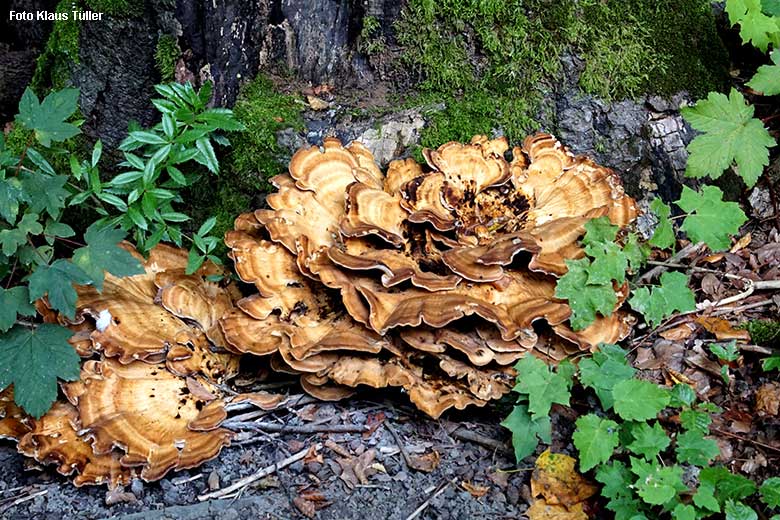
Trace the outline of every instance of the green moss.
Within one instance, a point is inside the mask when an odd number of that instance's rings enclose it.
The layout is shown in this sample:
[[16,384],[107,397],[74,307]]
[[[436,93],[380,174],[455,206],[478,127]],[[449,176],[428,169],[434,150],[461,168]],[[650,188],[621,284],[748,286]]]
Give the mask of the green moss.
[[233,146],[226,162],[227,169],[251,189],[264,189],[268,187],[266,180],[284,170],[284,166],[278,160],[284,154],[276,141],[276,133],[285,128],[303,129],[303,122],[301,114],[303,107],[302,101],[296,96],[282,94],[276,91],[271,81],[260,75],[242,88],[233,110],[236,118],[246,126],[247,130],[231,137]]
[[633,97],[646,92],[669,94],[685,89],[697,96],[723,87],[726,79],[727,54],[717,34],[710,4],[705,0],[626,0],[622,2],[597,0],[410,0],[396,26],[398,40],[404,47],[402,61],[421,76],[421,91],[455,95],[476,91],[524,99],[528,105],[538,100],[544,89],[559,83],[560,57],[569,48],[584,60],[585,68],[580,80],[583,90],[608,99]]
[[161,77],[161,82],[170,82],[174,80],[176,65],[181,55],[181,50],[178,44],[178,40],[175,36],[168,34],[163,34],[158,39],[155,52],[155,63]]
[[139,0],[85,0],[85,2],[92,11],[104,13],[111,16],[128,17],[137,16],[143,13],[143,1]]
[[384,52],[386,45],[385,37],[381,33],[381,25],[378,19],[373,16],[365,16],[362,21],[362,25],[358,41],[358,50],[363,53],[370,56]]
[[[70,84],[71,65],[79,63],[79,48],[80,22],[72,20],[54,22],[51,34],[43,51],[36,60],[36,69],[30,84],[32,89],[39,95],[43,95],[50,90],[62,89]],[[56,12],[70,12],[73,8],[73,2],[69,0],[61,0],[56,8]]]
[[6,149],[15,155],[20,156],[26,147],[34,142],[34,132],[18,124],[14,124],[9,132],[4,136]]
[[759,345],[776,347],[780,349],[780,321],[768,320],[751,320],[744,326],[750,334],[752,342]]
[[[184,194],[185,200],[188,200],[192,209],[192,225],[187,227],[189,232],[195,232],[200,224],[212,216],[216,216],[216,223],[210,234],[219,237],[224,237],[225,232],[233,228],[234,219],[240,214],[252,209],[252,199],[249,194],[253,191],[247,191],[233,176],[220,177],[215,182],[213,177],[205,176]],[[225,260],[227,251],[225,245],[221,243],[213,253]]]

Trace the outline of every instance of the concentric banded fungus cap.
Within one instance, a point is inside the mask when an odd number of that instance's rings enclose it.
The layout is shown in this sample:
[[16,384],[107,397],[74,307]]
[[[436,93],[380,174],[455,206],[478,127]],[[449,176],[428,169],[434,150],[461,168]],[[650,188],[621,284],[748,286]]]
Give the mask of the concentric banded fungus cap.
[[58,465],[57,470],[62,476],[75,474],[73,482],[76,486],[108,484],[109,488],[130,484],[135,475],[135,470],[120,465],[120,454],[116,451],[111,451],[105,454],[96,454],[93,450],[90,442],[75,431],[78,424],[78,410],[68,402],[56,402],[50,410],[38,420],[31,420],[31,430],[19,440],[18,448],[19,452],[44,464],[53,463]]
[[23,411],[14,401],[13,393],[13,389],[10,385],[9,387],[0,392],[0,439],[5,439],[17,441],[30,430],[28,422],[30,418]]
[[[417,406],[435,417],[449,407],[460,408],[497,398],[511,390],[512,364],[527,351],[553,363],[603,342],[615,342],[628,334],[632,322],[617,309],[584,330],[574,332],[567,324],[571,311],[566,301],[555,298],[556,279],[567,271],[565,261],[585,254],[577,243],[588,220],[606,215],[616,226],[625,227],[636,217],[635,201],[626,196],[615,173],[567,150],[549,134],[537,134],[512,151],[512,160],[508,161],[508,140],[476,136],[469,144],[449,143],[424,152],[425,166],[411,159],[392,161],[385,176],[364,147],[327,138],[322,147],[305,147],[294,155],[287,174],[272,179],[277,191],[267,197],[268,208],[240,216],[225,238],[240,278],[256,286],[258,293],[244,298],[221,321],[223,334],[233,350],[269,356],[273,368],[302,375],[302,387],[316,395],[330,385],[337,385],[331,396],[360,385],[403,387]],[[622,304],[624,288],[615,288]]]
[[[225,415],[217,413],[202,395],[197,396],[191,391],[186,378],[179,377],[167,371],[164,366],[137,362],[124,365],[111,358],[100,361],[86,361],[82,368],[81,381],[65,386],[66,395],[77,407],[81,425],[93,442],[94,453],[106,454],[117,448],[123,452],[119,462],[126,467],[140,468],[140,476],[147,481],[157,480],[173,469],[182,469],[195,467],[217,456],[222,447],[228,444],[232,434],[227,430],[219,428],[219,422]],[[212,392],[212,401],[219,398],[219,394],[204,380],[199,380],[198,384]],[[203,414],[214,420],[203,421]],[[197,431],[190,426],[197,423]]]

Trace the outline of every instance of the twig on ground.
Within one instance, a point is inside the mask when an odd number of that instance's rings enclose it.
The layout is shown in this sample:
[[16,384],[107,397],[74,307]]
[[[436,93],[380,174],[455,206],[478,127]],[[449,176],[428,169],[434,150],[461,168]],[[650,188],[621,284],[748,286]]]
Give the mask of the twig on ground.
[[44,495],[48,493],[48,489],[44,489],[34,493],[14,499],[13,500],[10,498],[0,502],[0,512],[4,512],[16,506],[40,496]]
[[506,453],[510,451],[505,443],[470,430],[466,430],[459,426],[448,434],[452,437],[462,441],[470,442],[481,445],[488,448]]
[[712,428],[712,432],[713,431],[719,434],[725,435],[739,440],[745,442],[753,444],[775,452],[780,453],[780,448],[770,445],[751,439],[726,431],[715,428]]
[[368,431],[368,427],[364,425],[289,425],[261,422],[251,422],[227,420],[221,425],[226,428],[236,430],[246,429],[251,430],[257,430],[269,432],[310,434],[319,433],[361,433]]
[[765,299],[755,302],[735,307],[721,308],[713,312],[710,316],[719,316],[727,314],[734,313],[761,307],[774,303],[774,299]]
[[[697,252],[699,248],[704,244],[702,243],[695,244],[690,244],[684,247],[674,255],[668,259],[667,263],[676,263],[685,258]],[[657,265],[657,266],[643,274],[637,279],[637,284],[645,283],[650,281],[668,269],[668,266],[664,265]]]
[[454,485],[453,480],[449,480],[441,483],[431,496],[430,496],[414,511],[405,519],[407,520],[414,520],[430,505],[431,501],[443,493],[450,485]]
[[412,462],[404,446],[404,444],[401,440],[397,432],[393,426],[390,422],[386,420],[382,424],[387,427],[387,428],[394,440],[399,449],[405,464],[410,469],[414,469]]
[[[223,498],[248,486],[254,482],[272,474],[279,470],[291,465],[298,461],[304,459],[311,448],[306,448],[281,461],[270,465],[248,476],[238,480],[233,484],[223,489],[198,496],[200,502],[216,498]],[[314,450],[320,450],[322,445],[318,443],[314,445]]]

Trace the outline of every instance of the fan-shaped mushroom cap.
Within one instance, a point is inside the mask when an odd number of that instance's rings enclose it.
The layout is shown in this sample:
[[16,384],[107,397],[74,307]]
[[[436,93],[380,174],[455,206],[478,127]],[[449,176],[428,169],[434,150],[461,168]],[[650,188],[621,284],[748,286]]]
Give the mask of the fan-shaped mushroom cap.
[[109,488],[130,484],[136,473],[133,469],[120,465],[120,454],[114,450],[104,454],[95,454],[89,441],[77,434],[78,410],[68,402],[55,402],[51,409],[38,420],[31,420],[31,429],[19,440],[18,449],[20,453],[44,464],[53,463],[58,465],[57,471],[64,476],[76,473],[73,481],[76,486],[108,484]]
[[28,423],[29,418],[24,412],[14,401],[13,388],[10,386],[0,392],[0,439],[5,439],[17,441],[30,430]]
[[[231,432],[213,425],[211,431],[193,431],[188,424],[198,419],[208,402],[190,392],[186,380],[169,372],[162,366],[136,362],[125,365],[111,359],[100,361],[88,361],[82,366],[81,383],[66,385],[65,390],[70,400],[77,405],[81,425],[93,440],[94,453],[105,454],[118,447],[125,453],[119,460],[124,467],[141,467],[140,476],[147,481],[157,480],[173,469],[182,469],[194,467],[216,456],[224,445],[229,443]],[[209,388],[208,382],[200,381],[201,386]],[[215,400],[218,394],[214,391]]]
[[329,384],[327,378],[318,376],[311,374],[303,374],[300,379],[301,387],[309,394],[314,397],[323,401],[337,401],[351,397],[356,393],[356,389],[343,385]]

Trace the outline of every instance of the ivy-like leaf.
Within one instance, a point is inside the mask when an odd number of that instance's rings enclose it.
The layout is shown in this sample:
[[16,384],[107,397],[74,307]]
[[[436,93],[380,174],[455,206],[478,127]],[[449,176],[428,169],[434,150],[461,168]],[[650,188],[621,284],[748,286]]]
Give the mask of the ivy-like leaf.
[[769,161],[769,149],[777,144],[759,119],[754,118],[754,108],[746,102],[741,93],[733,88],[728,97],[721,93],[710,92],[707,99],[699,101],[694,107],[685,107],[680,111],[691,126],[703,133],[695,138],[687,147],[690,154],[685,175],[692,177],[707,177],[718,178],[725,169],[736,163],[738,173],[749,187],[754,186]]
[[761,497],[761,501],[769,507],[775,508],[780,506],[780,477],[772,477],[765,480],[760,486],[759,490]]
[[83,270],[91,279],[93,284],[98,290],[102,290],[105,271],[119,277],[140,274],[144,272],[141,263],[127,251],[118,245],[125,237],[126,233],[120,229],[116,229],[108,227],[100,227],[96,224],[92,224],[86,231],[84,237],[87,246],[75,250],[73,254],[73,263]]
[[636,371],[626,361],[624,350],[614,345],[601,344],[599,351],[595,352],[590,358],[583,358],[579,363],[580,381],[583,386],[593,389],[605,410],[612,408],[614,401],[612,392],[614,387],[617,383],[631,379]]
[[717,456],[720,452],[717,444],[714,440],[705,438],[701,431],[691,430],[678,435],[676,441],[676,452],[678,462],[688,463],[693,465],[702,466],[706,465]]
[[764,53],[770,44],[780,47],[780,30],[777,19],[764,13],[761,0],[727,0],[725,8],[732,26],[740,23],[740,35],[744,44],[750,42]]
[[588,284],[589,273],[591,266],[590,260],[586,258],[575,260],[566,260],[568,271],[558,281],[555,292],[555,297],[568,300],[572,313],[569,319],[573,330],[580,330],[595,322],[597,312],[607,317],[611,314],[617,302],[617,297],[611,283],[605,284]]
[[675,203],[688,214],[680,228],[695,242],[704,242],[714,251],[726,250],[730,245],[729,236],[738,233],[740,227],[748,219],[737,203],[733,202],[724,202],[722,198],[723,194],[721,190],[714,186],[704,186],[699,193],[683,185],[681,199]]
[[671,207],[663,202],[661,198],[654,198],[650,205],[650,209],[658,218],[658,223],[653,235],[649,241],[650,244],[661,249],[669,248],[675,244],[675,234],[673,229],[671,220],[669,218],[671,214]]
[[25,286],[19,286],[8,289],[0,288],[0,331],[5,332],[13,326],[19,313],[24,316],[35,316],[36,310],[30,303],[28,288]]
[[54,219],[58,219],[61,209],[65,207],[65,200],[70,194],[64,187],[68,180],[68,176],[50,176],[39,173],[24,171],[20,176],[23,188],[27,194],[30,210],[36,213],[41,213],[44,209]]
[[725,512],[726,520],[758,520],[758,515],[754,510],[741,502],[737,502],[730,500],[728,500],[725,505],[724,512]]
[[576,419],[576,430],[573,435],[573,442],[579,453],[580,471],[585,472],[598,465],[609,461],[615,448],[619,445],[618,424],[614,421],[602,418],[594,414],[588,414]]
[[52,141],[61,142],[76,135],[81,132],[75,125],[65,122],[76,111],[79,93],[78,89],[64,89],[57,91],[52,91],[41,103],[29,87],[26,88],[20,101],[17,119],[23,126],[34,131],[37,140],[44,146],[48,148]]
[[721,505],[728,500],[733,500],[738,501],[747,498],[756,492],[757,486],[753,481],[740,475],[731,473],[728,469],[720,466],[703,468],[699,475],[700,484],[710,486],[715,490],[715,496]]
[[632,308],[643,315],[646,321],[654,327],[658,326],[663,320],[676,312],[687,312],[695,309],[695,301],[693,292],[688,287],[688,277],[682,273],[674,272],[664,272],[660,279],[661,285],[650,288],[644,287],[635,290],[629,303]]
[[697,516],[696,513],[696,509],[692,506],[688,504],[677,504],[672,512],[672,516],[673,520],[696,520]]
[[26,201],[27,197],[22,188],[18,179],[14,178],[0,180],[0,215],[11,225],[15,224],[18,215],[20,202]]
[[531,355],[526,355],[515,364],[515,369],[518,373],[517,382],[514,388],[516,392],[526,394],[529,402],[528,409],[534,417],[547,416],[553,403],[565,405],[569,404],[572,373],[567,367],[571,367],[571,363],[565,362],[559,364],[558,371],[554,372],[547,364]]
[[61,326],[53,324],[43,324],[33,328],[16,326],[6,333],[0,336],[0,389],[6,388],[9,384],[14,384],[14,395],[16,402],[37,419],[47,411],[57,396],[57,378],[72,381],[78,379],[80,374],[80,359],[73,348],[67,341],[72,336],[72,332]]
[[627,420],[643,421],[652,419],[669,404],[670,398],[669,391],[652,382],[636,379],[632,379],[618,383],[614,388],[614,410],[622,419]]
[[29,286],[30,298],[34,300],[48,294],[49,302],[53,309],[61,312],[68,318],[74,319],[77,294],[72,284],[89,284],[93,279],[80,268],[68,260],[60,259],[49,265],[41,265],[29,276]]
[[632,452],[642,456],[649,460],[654,459],[657,455],[668,447],[671,441],[663,428],[656,422],[652,427],[647,423],[643,422],[632,428],[631,433],[635,439],[626,447]]
[[751,88],[768,96],[780,94],[780,50],[773,50],[771,54],[772,65],[764,65],[758,68],[756,73],[753,77],[747,84]]
[[540,416],[532,419],[526,404],[519,404],[514,406],[512,412],[500,424],[510,430],[512,434],[512,442],[515,454],[516,460],[518,462],[533,454],[537,446],[540,441],[546,444],[551,443],[551,424],[549,416]]
[[682,480],[682,468],[678,466],[672,466],[664,467],[656,462],[649,463],[631,456],[631,470],[637,477],[636,488],[639,495],[647,504],[658,505],[669,503],[678,493],[688,490]]

